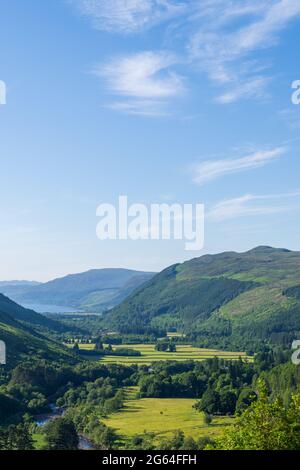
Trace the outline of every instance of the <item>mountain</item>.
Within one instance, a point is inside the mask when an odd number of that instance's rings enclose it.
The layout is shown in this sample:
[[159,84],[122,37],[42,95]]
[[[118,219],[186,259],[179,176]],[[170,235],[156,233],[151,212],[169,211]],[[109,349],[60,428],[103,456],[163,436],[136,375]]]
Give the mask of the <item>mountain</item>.
[[280,341],[284,339],[288,340],[300,331],[300,252],[261,246],[244,253],[228,252],[215,255],[206,255],[168,268],[155,276],[151,280],[130,296],[121,304],[106,314],[104,318],[105,325],[109,328],[129,333],[176,328],[204,344],[224,346],[232,342],[245,345],[260,340]]
[[4,312],[12,317],[13,319],[23,323],[30,327],[46,330],[50,330],[52,332],[61,332],[68,331],[68,328],[60,322],[50,319],[30,309],[27,309],[16,303],[7,297],[0,293],[0,311]]
[[154,273],[143,272],[124,269],[95,269],[83,273],[70,275],[41,284],[28,286],[23,284],[19,285],[8,285],[0,286],[0,291],[17,302],[23,304],[31,304],[54,305],[82,310],[99,312],[112,307],[118,304],[137,288],[152,277]]
[[39,315],[34,316],[34,312],[27,311],[0,294],[0,340],[5,342],[7,358],[6,362],[8,370],[12,368],[19,362],[30,358],[35,359],[40,358],[57,361],[62,360],[66,362],[75,362],[73,355],[59,344],[51,340],[40,334],[31,327],[16,319],[19,318],[29,320],[31,314],[36,321]]
[[24,280],[24,281],[17,280],[14,280],[10,281],[0,281],[0,287],[20,286],[30,286],[39,285],[40,283],[36,281],[28,281]]

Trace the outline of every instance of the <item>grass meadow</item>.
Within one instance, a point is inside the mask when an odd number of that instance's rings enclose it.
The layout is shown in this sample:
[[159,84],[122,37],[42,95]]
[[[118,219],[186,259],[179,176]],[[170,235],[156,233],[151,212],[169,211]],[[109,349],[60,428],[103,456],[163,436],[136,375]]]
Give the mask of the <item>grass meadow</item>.
[[205,436],[215,437],[219,435],[223,432],[224,428],[233,423],[233,418],[227,417],[214,417],[212,424],[208,425],[204,424],[204,415],[193,408],[196,399],[141,398],[135,398],[138,391],[138,387],[129,387],[126,389],[127,397],[125,403],[125,407],[120,411],[113,414],[102,422],[113,428],[117,431],[121,441],[125,442],[135,435],[146,433],[153,433],[156,439],[161,439],[171,436],[173,432],[179,429],[183,431],[186,436],[190,436],[196,439]]
[[[141,352],[141,356],[131,357],[133,356],[111,356],[107,355],[100,359],[102,363],[115,363],[128,365],[135,364],[148,365],[154,362],[170,360],[175,361],[186,361],[190,360],[199,361],[218,356],[217,357],[234,360],[240,357],[247,359],[246,353],[242,352],[236,352],[222,351],[215,349],[203,349],[194,347],[190,345],[181,344],[177,344],[177,348],[176,352],[159,352],[155,350],[155,344],[123,344],[112,347],[114,350],[126,348],[137,350]],[[79,344],[80,349],[90,350],[94,349],[94,344]]]

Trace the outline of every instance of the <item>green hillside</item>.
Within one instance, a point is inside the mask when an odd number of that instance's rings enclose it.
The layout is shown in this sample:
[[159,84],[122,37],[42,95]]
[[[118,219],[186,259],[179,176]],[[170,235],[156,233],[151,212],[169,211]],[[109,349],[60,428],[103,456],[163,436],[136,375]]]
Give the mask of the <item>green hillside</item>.
[[[35,360],[39,358],[51,360],[62,360],[66,362],[73,362],[75,359],[71,353],[57,343],[48,339],[31,328],[16,319],[24,309],[6,298],[0,295],[0,340],[5,342],[7,358],[6,362],[8,370],[12,368],[18,363],[31,357]],[[31,312],[33,317],[35,312]],[[25,318],[28,322],[29,317]],[[17,308],[14,310],[14,305]]]
[[18,303],[25,304],[55,305],[88,311],[94,311],[98,312],[116,305],[127,297],[131,293],[154,275],[154,273],[150,273],[123,269],[96,269],[81,273],[69,275],[64,277],[53,280],[43,284],[31,285],[0,285],[0,292],[7,295]]
[[67,327],[65,327],[62,323],[48,318],[30,309],[27,309],[18,304],[7,297],[1,294],[0,295],[0,310],[8,314],[14,319],[30,326],[38,329],[47,330],[53,332],[62,332],[67,331]]
[[273,341],[283,341],[295,336],[300,329],[300,252],[294,252],[284,249],[277,249],[269,247],[259,247],[244,253],[229,252],[215,255],[206,255],[168,268],[156,276],[144,286],[105,316],[106,327],[128,333],[175,328],[186,333],[189,337],[198,341],[205,345],[218,346],[226,346],[233,343],[244,346],[261,339]]

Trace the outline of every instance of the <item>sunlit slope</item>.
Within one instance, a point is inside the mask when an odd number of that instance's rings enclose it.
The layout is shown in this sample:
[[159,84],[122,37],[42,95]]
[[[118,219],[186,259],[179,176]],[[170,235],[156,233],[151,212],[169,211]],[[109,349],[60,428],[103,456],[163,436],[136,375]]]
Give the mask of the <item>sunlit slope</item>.
[[33,359],[41,358],[51,360],[62,360],[68,362],[74,362],[75,359],[71,353],[56,342],[49,340],[31,328],[12,317],[14,312],[9,307],[9,312],[6,311],[6,305],[12,306],[6,301],[0,303],[0,340],[5,342],[7,355],[6,362],[6,367],[10,369],[15,366],[18,362],[32,358]]
[[173,327],[210,344],[224,345],[234,338],[236,342],[239,336],[243,339],[249,338],[254,340],[267,337],[276,340],[281,335],[289,335],[300,329],[300,253],[287,250],[268,247],[259,247],[244,253],[229,252],[216,255],[207,255],[168,268],[154,278],[120,305],[107,314],[105,321],[108,327],[124,332],[146,332],[155,329],[169,329]]

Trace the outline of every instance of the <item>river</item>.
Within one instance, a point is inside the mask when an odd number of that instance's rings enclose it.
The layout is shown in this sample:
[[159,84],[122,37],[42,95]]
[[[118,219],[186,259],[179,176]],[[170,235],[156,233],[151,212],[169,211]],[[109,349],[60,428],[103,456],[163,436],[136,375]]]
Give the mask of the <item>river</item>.
[[[35,421],[36,425],[39,427],[43,426],[48,422],[56,418],[64,415],[64,409],[60,408],[53,404],[50,405],[51,412],[43,414],[36,416]],[[81,450],[93,450],[95,449],[92,443],[89,439],[82,435],[79,435],[79,442],[78,449]]]

